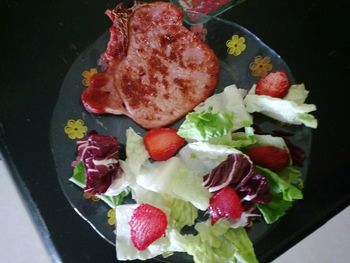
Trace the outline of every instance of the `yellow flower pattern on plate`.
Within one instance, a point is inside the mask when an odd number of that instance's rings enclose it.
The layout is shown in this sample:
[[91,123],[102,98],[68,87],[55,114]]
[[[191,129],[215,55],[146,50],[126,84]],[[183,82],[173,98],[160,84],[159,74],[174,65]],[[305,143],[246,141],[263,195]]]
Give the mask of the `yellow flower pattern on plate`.
[[86,70],[82,72],[83,80],[82,79],[82,84],[87,87],[88,86],[89,86],[91,82],[91,78],[96,74],[98,73],[96,68],[91,68],[90,70]]
[[89,199],[95,202],[97,202],[101,199],[95,195],[92,194],[87,192],[83,192],[85,193],[83,195],[85,199]]
[[73,139],[82,139],[87,131],[88,129],[85,125],[84,121],[80,119],[76,120],[68,120],[67,124],[64,128],[64,132],[67,134],[68,138]]
[[113,226],[114,225],[116,224],[116,220],[115,209],[110,209],[107,213],[108,221],[107,221],[109,225]]
[[255,57],[253,62],[250,63],[249,67],[251,71],[251,74],[256,77],[261,77],[265,76],[271,71],[273,67],[271,62],[271,58],[269,56],[265,56],[265,57],[259,55]]
[[238,35],[233,35],[231,39],[226,42],[226,46],[228,47],[227,52],[229,54],[234,56],[238,56],[246,49],[245,38]]

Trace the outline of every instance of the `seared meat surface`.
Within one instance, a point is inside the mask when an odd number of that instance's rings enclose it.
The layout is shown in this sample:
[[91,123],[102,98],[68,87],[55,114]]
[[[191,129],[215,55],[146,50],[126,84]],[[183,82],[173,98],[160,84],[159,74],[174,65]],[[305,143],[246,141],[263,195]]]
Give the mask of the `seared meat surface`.
[[107,14],[114,22],[110,29],[111,37],[105,53],[101,55],[100,63],[105,67],[105,71],[94,76],[89,87],[82,93],[82,100],[85,107],[88,111],[98,114],[106,113],[127,115],[144,128],[151,128],[169,125],[182,117],[213,93],[217,83],[219,71],[219,61],[211,49],[198,37],[182,25],[183,15],[182,10],[171,4],[162,2],[136,4],[131,8],[127,9],[120,5],[113,10],[108,10]]

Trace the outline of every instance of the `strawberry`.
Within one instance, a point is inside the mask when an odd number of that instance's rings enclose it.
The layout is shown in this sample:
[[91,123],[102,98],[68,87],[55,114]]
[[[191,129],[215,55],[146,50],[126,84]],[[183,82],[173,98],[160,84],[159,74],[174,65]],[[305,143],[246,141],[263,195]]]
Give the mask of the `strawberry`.
[[256,87],[255,94],[260,95],[264,95],[279,98],[283,98],[287,95],[289,87],[290,87],[290,82],[289,80],[286,72],[281,70],[276,70],[278,71],[273,71],[271,72],[267,75],[263,77],[257,82]]
[[129,224],[131,232],[131,239],[134,246],[139,250],[145,250],[151,244],[156,240],[165,235],[165,231],[167,227],[168,223],[166,215],[162,210],[156,207],[146,204],[141,204],[134,210]]
[[182,147],[185,142],[186,141],[177,134],[177,130],[173,128],[155,128],[150,130],[145,134],[144,139],[145,146],[151,157],[153,159],[157,161],[164,161],[168,159],[172,156]]
[[290,160],[290,155],[288,151],[276,147],[270,146],[258,146],[248,149],[247,154],[255,164],[269,169],[277,172],[282,170],[289,165],[291,158]]
[[240,199],[236,192],[235,192],[231,186],[227,186],[216,193],[214,195],[210,200],[210,204],[208,210],[209,215],[211,219],[211,223],[213,224],[222,218],[235,219],[240,219],[243,210]]

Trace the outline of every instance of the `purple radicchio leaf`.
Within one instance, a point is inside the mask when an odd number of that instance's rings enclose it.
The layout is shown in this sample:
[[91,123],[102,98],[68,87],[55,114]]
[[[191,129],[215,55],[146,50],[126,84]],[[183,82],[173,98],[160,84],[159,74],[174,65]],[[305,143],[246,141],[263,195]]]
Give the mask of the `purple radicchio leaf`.
[[263,204],[268,203],[271,199],[271,194],[268,185],[268,179],[262,175],[255,172],[255,166],[248,157],[243,154],[237,153],[228,155],[227,159],[220,164],[204,177],[203,185],[211,192],[216,192],[229,185],[236,191],[241,200],[245,212],[251,213],[255,208],[255,204]]
[[228,155],[227,159],[220,164],[212,170],[209,174],[204,177],[204,181],[203,185],[208,188],[209,192],[214,192],[218,191],[227,186],[230,185],[235,188],[239,185],[245,183],[243,182],[249,180],[249,178],[253,176],[254,172],[254,167],[250,160],[242,154],[236,153]]
[[104,193],[109,187],[120,172],[121,170],[119,162],[119,147],[118,140],[112,136],[100,135],[94,132],[92,132],[83,140],[77,142],[78,152],[77,160],[72,164],[82,161],[84,164],[86,176],[87,177],[86,184],[84,191],[95,195]]
[[269,202],[271,198],[271,194],[269,189],[268,186],[268,179],[260,174],[256,173],[243,185],[238,189],[238,195],[243,196],[243,200],[252,202],[253,203],[265,204]]

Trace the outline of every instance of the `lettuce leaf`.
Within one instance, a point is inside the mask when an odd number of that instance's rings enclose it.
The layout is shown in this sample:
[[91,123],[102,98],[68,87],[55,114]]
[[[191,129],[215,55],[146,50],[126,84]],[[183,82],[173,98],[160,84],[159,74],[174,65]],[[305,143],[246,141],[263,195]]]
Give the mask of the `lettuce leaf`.
[[147,203],[158,207],[165,207],[170,211],[168,220],[170,225],[175,229],[179,231],[185,226],[192,226],[198,216],[198,209],[189,202],[174,198],[167,194],[163,193],[163,194],[151,191],[148,190],[138,185],[132,187],[133,199],[138,203]]
[[288,149],[288,148],[284,139],[281,137],[273,136],[268,134],[266,135],[255,135],[256,142],[256,146],[273,146],[284,150]]
[[236,263],[253,263],[258,262],[254,252],[253,246],[244,228],[240,228],[234,229],[230,228],[230,224],[226,220],[221,220],[213,225],[208,221],[196,224],[195,228],[198,232],[198,235],[189,237],[185,247],[187,253],[192,255],[195,263],[200,263],[204,262],[209,263],[225,262]]
[[170,219],[169,221],[173,228],[179,231],[185,226],[190,226],[194,225],[195,221],[198,217],[198,212],[197,208],[190,203],[179,199],[173,198],[167,195],[164,196],[165,201],[165,205],[171,209],[170,212],[170,216],[169,214]]
[[286,213],[286,212],[292,205],[293,201],[302,199],[303,197],[302,191],[298,187],[300,184],[300,180],[301,173],[294,168],[287,168],[283,171],[282,176],[275,173],[268,169],[256,166],[256,171],[262,174],[268,179],[269,183],[269,188],[272,194],[272,198],[270,202],[266,204],[258,204],[257,207],[263,215],[266,222],[269,224],[273,223]]
[[301,177],[301,173],[299,170],[292,166],[289,166],[280,172],[279,173],[280,177],[282,178],[296,187],[300,190],[302,190],[304,186],[304,185],[303,181]]
[[297,117],[305,126],[313,128],[317,128],[317,120],[313,115],[306,113],[299,113]]
[[146,149],[143,142],[143,138],[139,135],[130,127],[126,132],[126,153],[127,157],[125,161],[119,160],[120,165],[123,171],[123,176],[115,179],[107,190],[105,194],[112,196],[117,195],[123,191],[128,187],[131,187],[136,184],[135,176],[139,171],[142,165],[149,157],[148,151]]
[[283,200],[283,198],[282,194],[274,194],[272,197],[271,201],[267,204],[258,204],[257,207],[262,214],[266,223],[271,224],[275,222],[280,218],[285,215],[288,209],[292,206],[292,202]]
[[186,119],[185,120],[180,127],[178,131],[178,135],[188,140],[205,141],[209,140],[210,138],[219,137],[229,134],[233,127],[233,114],[229,112],[222,112],[214,113],[209,109],[208,111],[198,112],[192,112],[186,115]]
[[244,100],[246,108],[249,113],[259,112],[269,117],[282,122],[296,125],[303,124],[308,127],[315,128],[317,127],[317,122],[316,118],[312,116],[309,112],[315,111],[317,107],[313,104],[298,104],[293,101],[261,95],[248,94]]
[[125,161],[128,165],[130,170],[133,174],[137,174],[139,171],[143,163],[150,157],[148,151],[147,151],[143,141],[143,137],[142,137],[135,132],[132,128],[128,128],[126,132],[126,155],[127,157]]
[[[252,117],[247,111],[243,102],[243,92],[234,85],[226,87],[222,93],[216,94],[210,97],[204,102],[198,105],[194,110],[194,112],[187,114],[185,121],[180,127],[178,133],[180,136],[190,141],[207,141],[213,138],[225,137],[227,135],[231,136],[232,132],[237,130],[243,127],[247,127],[251,126],[253,122]],[[231,138],[230,137],[232,145],[235,141],[235,139]]]
[[202,178],[196,175],[177,157],[172,157],[166,161],[160,162],[145,162],[136,177],[137,184],[148,190],[160,193],[165,193],[173,197],[181,200],[191,202],[196,207],[201,210],[206,210],[209,204],[210,193],[208,191],[202,184]]
[[245,90],[241,90],[236,87],[236,85],[232,85],[225,87],[224,91],[220,93],[214,95],[208,98],[202,103],[197,106],[194,110],[197,112],[206,111],[212,107],[213,112],[227,112],[232,113],[234,118],[233,121],[233,131],[237,130],[243,127],[251,126],[253,122],[252,117],[247,111],[243,102],[243,98],[246,92]]
[[291,85],[286,96],[284,99],[292,101],[300,105],[304,103],[309,93],[310,92],[305,89],[305,85],[303,84],[293,84],[295,85]]
[[283,178],[277,174],[268,169],[260,167],[261,166],[256,166],[256,170],[257,172],[262,174],[266,177],[268,178],[270,188],[273,193],[282,193],[283,197],[283,200],[290,201],[302,199],[303,197],[302,191],[295,186],[289,181],[285,180],[288,178]]
[[178,156],[189,169],[199,176],[204,176],[221,163],[227,158],[227,156],[233,153],[243,153],[238,150],[224,145],[214,145],[207,142],[194,142],[188,144],[182,148],[178,154]]
[[[291,85],[286,96],[282,99],[288,100],[294,102],[299,105],[304,104],[305,101],[309,93],[308,89],[307,91],[304,84],[303,83],[301,84],[295,84]],[[255,83],[249,91],[248,94],[253,95],[255,95],[256,85]]]
[[72,182],[81,188],[84,188],[86,184],[86,181],[85,170],[83,162],[79,162],[74,168],[73,170],[73,174],[71,178],[68,180]]
[[258,262],[254,250],[253,245],[251,241],[244,228],[238,228],[236,229],[230,229],[226,235],[226,238],[231,241],[235,249],[235,256],[234,254],[237,263],[251,263]]
[[131,189],[127,188],[122,191],[122,192],[117,195],[111,196],[105,194],[101,195],[98,195],[98,197],[106,203],[112,208],[114,208],[118,205],[122,204],[126,196],[128,196],[130,192],[130,190]]
[[[116,207],[116,238],[116,252],[118,260],[130,260],[139,259],[144,260],[149,259],[162,254],[170,252],[183,252],[185,239],[179,232],[169,227],[167,228],[165,236],[158,239],[148,246],[147,249],[140,251],[135,248],[131,240],[131,233],[129,225],[129,221],[131,220],[132,214],[134,210],[139,204],[128,204],[126,205],[120,205]],[[158,206],[158,207],[168,215],[169,211],[168,210]]]
[[133,190],[133,195],[137,201],[143,195],[139,187],[141,187],[149,191],[161,194],[166,194],[174,198],[189,202],[199,209],[204,210],[208,207],[210,194],[202,185],[202,178],[197,176],[177,157],[173,157],[166,161],[160,162],[151,162],[147,151],[145,148],[142,137],[136,134],[132,129],[128,129],[127,134],[127,142],[126,146],[127,152],[127,157],[125,162],[120,163],[130,182],[130,186]]
[[236,132],[220,137],[213,138],[209,139],[209,143],[217,145],[224,145],[238,149],[240,149],[256,143],[256,138],[254,134],[254,129],[251,127],[244,127],[245,132]]
[[[108,196],[117,196],[124,191],[125,191],[130,184],[128,178],[127,178],[125,173],[124,172],[112,181],[112,183],[103,195]],[[121,161],[119,161],[120,163],[121,165]]]

